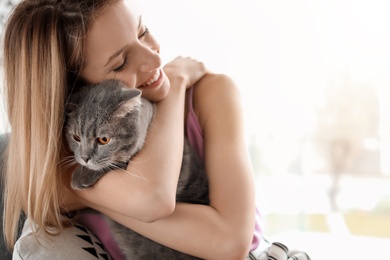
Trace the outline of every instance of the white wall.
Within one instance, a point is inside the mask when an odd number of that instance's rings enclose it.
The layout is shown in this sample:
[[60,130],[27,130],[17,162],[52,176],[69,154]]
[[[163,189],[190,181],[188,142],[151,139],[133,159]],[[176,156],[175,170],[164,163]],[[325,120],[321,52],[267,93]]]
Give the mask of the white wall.
[[[380,87],[389,86],[390,56],[390,31],[387,26],[390,22],[390,2],[383,0],[275,0],[271,1],[259,0],[243,0],[239,1],[227,0],[138,0],[137,3],[142,11],[146,23],[162,45],[162,56],[166,62],[178,55],[191,56],[203,61],[214,71],[230,74],[240,86],[244,101],[249,132],[274,132],[287,127],[292,134],[298,134],[311,126],[311,115],[308,111],[319,98],[322,90],[337,75],[347,72],[356,80],[370,82]],[[0,124],[0,131],[3,131],[3,123]],[[285,114],[295,114],[294,118]],[[0,116],[5,117],[1,111]]]
[[[143,0],[145,17],[149,22],[151,31],[156,34],[163,47],[162,51],[168,59],[178,54],[190,55],[206,62],[212,69],[232,75],[242,90],[248,117],[251,121],[251,127],[263,132],[264,120],[272,127],[292,126],[292,131],[303,131],[293,127],[310,127],[310,116],[304,111],[318,101],[318,96],[326,85],[341,73],[349,73],[354,80],[372,83],[380,87],[389,84],[388,72],[390,68],[390,31],[388,26],[390,22],[390,2],[383,0],[293,0],[275,0],[271,1],[251,0],[234,1],[218,0],[179,0],[173,1]],[[291,113],[295,113],[294,122],[291,121]]]

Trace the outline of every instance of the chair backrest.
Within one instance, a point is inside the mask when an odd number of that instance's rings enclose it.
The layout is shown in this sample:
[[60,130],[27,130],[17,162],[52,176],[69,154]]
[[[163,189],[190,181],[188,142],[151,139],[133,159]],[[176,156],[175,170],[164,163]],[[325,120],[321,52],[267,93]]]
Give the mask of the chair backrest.
[[[2,220],[3,214],[3,170],[3,160],[4,152],[8,142],[9,136],[9,134],[1,134],[0,137],[0,217]],[[4,222],[0,221],[0,230],[1,234],[0,243],[0,259],[8,260],[12,259],[12,254],[7,249],[5,245],[5,242],[2,235],[3,231],[3,223]]]
[[3,155],[3,153],[7,145],[9,137],[10,134],[8,133],[4,133],[6,134],[0,134],[0,159]]

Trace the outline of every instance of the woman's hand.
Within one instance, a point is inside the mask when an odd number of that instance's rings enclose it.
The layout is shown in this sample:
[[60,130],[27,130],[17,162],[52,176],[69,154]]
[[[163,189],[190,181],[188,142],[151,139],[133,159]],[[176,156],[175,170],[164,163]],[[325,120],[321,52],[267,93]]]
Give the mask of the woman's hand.
[[179,56],[164,66],[164,71],[167,76],[171,82],[177,80],[184,81],[185,86],[188,88],[192,86],[197,82],[208,72],[204,64],[204,63],[198,61],[189,57],[183,57]]

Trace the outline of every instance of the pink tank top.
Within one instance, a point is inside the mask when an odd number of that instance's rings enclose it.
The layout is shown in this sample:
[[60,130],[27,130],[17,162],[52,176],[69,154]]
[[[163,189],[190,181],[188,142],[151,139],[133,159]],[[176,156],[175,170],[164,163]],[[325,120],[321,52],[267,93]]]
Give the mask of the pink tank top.
[[[100,241],[104,246],[107,251],[114,260],[120,260],[125,259],[114,239],[106,222],[101,213],[94,211],[84,211],[80,217],[79,222],[86,227],[99,238]],[[188,115],[186,123],[186,133],[190,143],[196,151],[200,159],[204,162],[204,147],[203,132],[193,108],[193,88],[191,88],[187,91],[188,103]],[[251,251],[257,248],[259,245],[262,234],[262,231],[260,227],[260,212],[256,207],[256,220],[253,241],[252,239]]]
[[[191,88],[187,91],[188,103],[188,115],[186,123],[186,133],[190,143],[194,148],[203,162],[204,162],[204,145],[203,132],[193,108],[193,88]],[[254,236],[252,241],[251,250],[252,251],[258,247],[260,243],[260,240],[262,236],[262,231],[260,226],[261,216],[257,207],[256,210],[256,220],[255,225]]]

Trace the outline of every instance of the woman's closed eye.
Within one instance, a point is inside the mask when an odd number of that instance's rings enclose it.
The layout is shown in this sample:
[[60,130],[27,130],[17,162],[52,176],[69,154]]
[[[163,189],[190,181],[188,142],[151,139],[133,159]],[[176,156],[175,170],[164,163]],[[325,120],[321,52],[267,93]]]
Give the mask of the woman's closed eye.
[[117,73],[122,71],[125,67],[127,63],[127,57],[125,57],[122,64],[112,70]]
[[[127,63],[127,57],[125,57],[122,63],[122,64],[117,67],[116,66],[113,70],[113,72],[118,73],[122,71],[125,67]],[[151,32],[149,30],[146,26],[144,26],[144,30],[143,31],[138,37],[140,39],[144,37]]]
[[150,32],[148,28],[149,27],[144,26],[144,31],[137,37],[140,39],[145,36]]

